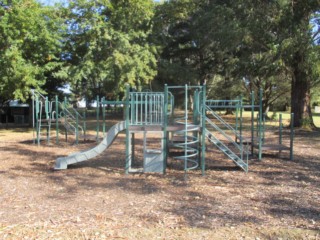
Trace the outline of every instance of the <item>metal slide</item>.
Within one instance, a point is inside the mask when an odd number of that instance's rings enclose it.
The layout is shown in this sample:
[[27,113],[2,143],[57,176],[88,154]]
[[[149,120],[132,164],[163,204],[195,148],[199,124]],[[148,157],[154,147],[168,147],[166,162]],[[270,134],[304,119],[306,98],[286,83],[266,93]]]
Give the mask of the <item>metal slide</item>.
[[67,169],[68,165],[69,165],[84,161],[91,159],[99,155],[111,145],[118,134],[120,132],[124,130],[125,128],[125,122],[121,121],[110,128],[108,132],[107,131],[107,136],[95,147],[91,149],[80,152],[74,153],[66,157],[60,157],[56,159],[56,161],[54,169],[56,170],[60,170]]

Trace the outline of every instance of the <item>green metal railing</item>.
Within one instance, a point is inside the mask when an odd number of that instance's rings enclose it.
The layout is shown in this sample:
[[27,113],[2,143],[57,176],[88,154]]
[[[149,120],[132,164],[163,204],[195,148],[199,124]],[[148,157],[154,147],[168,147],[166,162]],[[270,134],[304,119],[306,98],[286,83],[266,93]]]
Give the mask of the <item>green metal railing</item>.
[[164,120],[164,113],[163,109],[164,103],[164,93],[146,92],[131,92],[129,96],[130,98],[130,120],[129,125],[162,125]]

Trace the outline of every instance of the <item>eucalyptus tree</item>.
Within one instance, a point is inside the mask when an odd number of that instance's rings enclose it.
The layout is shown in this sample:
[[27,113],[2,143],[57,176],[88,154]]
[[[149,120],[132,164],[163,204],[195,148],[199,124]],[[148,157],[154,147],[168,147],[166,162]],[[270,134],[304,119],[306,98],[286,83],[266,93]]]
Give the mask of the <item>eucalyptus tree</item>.
[[13,0],[9,1],[2,0],[0,6],[0,94],[0,100],[3,102],[10,99],[19,99],[23,101],[29,98],[30,88],[34,88],[41,91],[46,81],[48,76],[53,74],[57,69],[61,67],[60,57],[61,43],[61,26],[63,26],[58,11],[49,7],[44,7],[34,0]]

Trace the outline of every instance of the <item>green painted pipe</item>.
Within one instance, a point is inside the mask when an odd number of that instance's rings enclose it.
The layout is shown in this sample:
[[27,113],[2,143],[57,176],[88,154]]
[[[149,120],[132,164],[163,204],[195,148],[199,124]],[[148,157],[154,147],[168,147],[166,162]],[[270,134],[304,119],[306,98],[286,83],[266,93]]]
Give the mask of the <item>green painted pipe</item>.
[[56,144],[59,144],[59,107],[58,96],[55,96],[55,100],[56,120],[55,118],[56,122]]

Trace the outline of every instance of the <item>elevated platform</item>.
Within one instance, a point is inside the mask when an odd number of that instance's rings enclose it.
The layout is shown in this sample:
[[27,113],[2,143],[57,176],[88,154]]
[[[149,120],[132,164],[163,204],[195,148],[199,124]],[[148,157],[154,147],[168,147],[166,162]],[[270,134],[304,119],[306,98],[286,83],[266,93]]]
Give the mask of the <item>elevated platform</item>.
[[[290,151],[290,147],[280,144],[263,144],[261,149],[264,151]],[[254,147],[256,148],[260,148],[258,147],[260,146],[255,144]]]
[[[164,129],[165,128],[161,125],[133,125],[128,127],[129,131],[163,131]],[[184,125],[180,124],[175,124],[173,125],[168,125],[167,127],[167,131],[170,132],[182,131],[186,129]],[[200,131],[201,129],[202,128],[198,125],[188,125],[187,128],[188,131]]]

